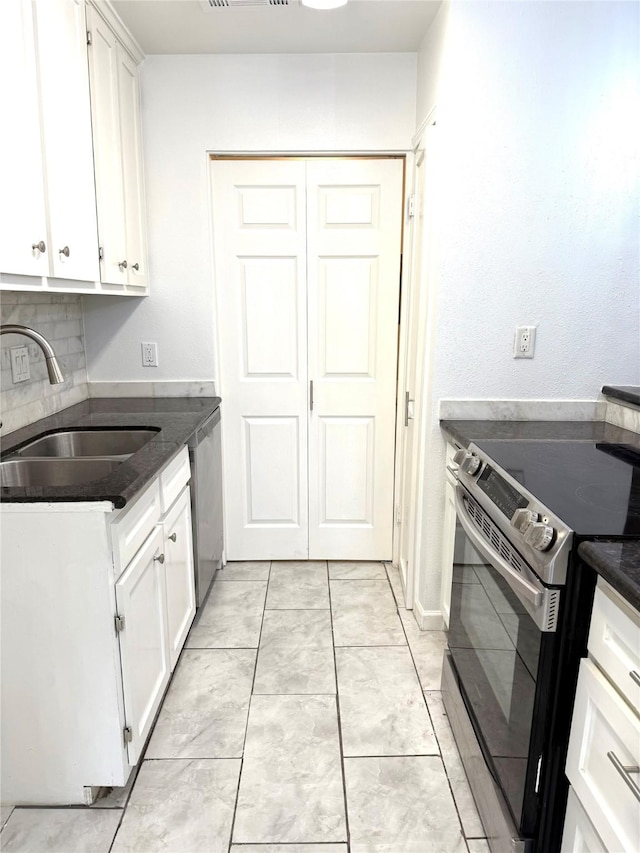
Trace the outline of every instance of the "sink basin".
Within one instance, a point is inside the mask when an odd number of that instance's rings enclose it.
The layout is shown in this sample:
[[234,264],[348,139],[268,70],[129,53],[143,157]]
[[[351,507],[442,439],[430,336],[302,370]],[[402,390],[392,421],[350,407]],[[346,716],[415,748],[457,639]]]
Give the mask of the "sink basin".
[[137,451],[157,435],[157,430],[142,428],[116,430],[72,430],[56,432],[36,439],[11,455],[23,457],[96,457],[100,456],[121,457],[120,461]]
[[62,459],[58,458],[46,459],[21,459],[14,458],[0,463],[0,486],[15,487],[38,486],[61,486],[82,484],[101,479],[111,473],[116,467],[122,463],[122,459],[103,459],[80,458]]

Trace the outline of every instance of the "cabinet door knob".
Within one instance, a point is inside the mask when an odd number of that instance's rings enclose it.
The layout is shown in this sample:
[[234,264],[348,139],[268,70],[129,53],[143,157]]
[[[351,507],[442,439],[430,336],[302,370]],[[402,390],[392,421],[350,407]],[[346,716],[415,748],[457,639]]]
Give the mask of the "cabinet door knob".
[[32,245],[32,249],[38,251],[42,253],[46,252],[46,246],[45,242],[41,240],[37,243],[33,243]]
[[126,270],[128,265],[126,260],[122,260],[124,261],[118,263],[118,265],[121,271],[122,271]]
[[153,561],[156,561],[162,564],[165,562],[165,556],[162,552],[161,554],[153,557]]
[[64,256],[68,258],[70,255],[70,250],[68,246],[66,246],[59,250],[59,254]]
[[132,265],[132,269],[136,271],[137,273],[139,270],[139,264],[137,261],[136,263]]
[[175,543],[177,539],[177,535],[175,532],[168,537],[168,538]]

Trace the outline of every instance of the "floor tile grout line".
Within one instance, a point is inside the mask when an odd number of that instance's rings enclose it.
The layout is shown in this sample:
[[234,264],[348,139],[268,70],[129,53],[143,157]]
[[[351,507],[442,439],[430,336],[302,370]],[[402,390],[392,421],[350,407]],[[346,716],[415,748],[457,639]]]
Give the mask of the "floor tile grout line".
[[[425,695],[427,691],[423,688],[415,658],[405,627],[404,623],[400,615],[398,603],[396,599],[396,607],[403,632],[405,636],[418,682],[420,687],[424,703],[434,736],[439,752],[439,756],[450,791],[453,804],[458,818],[461,833],[466,845],[466,837],[464,831],[464,825],[444,758],[443,752],[439,737],[438,737],[429,706]],[[388,571],[387,573],[387,580],[391,589],[392,594],[395,598]],[[442,692],[437,690],[432,692]]]
[[337,667],[335,638],[333,620],[333,609],[331,591],[331,585],[328,581],[328,587],[331,630],[333,650],[334,668],[336,691],[335,695],[340,757],[341,772],[343,789],[343,798],[345,818],[345,824],[347,840],[347,853],[350,853],[351,847],[350,827],[349,820],[347,795],[346,776],[344,761],[345,758],[343,745],[341,719],[339,685]]
[[249,699],[245,729],[241,753],[241,760],[233,812],[230,830],[228,849],[229,853],[233,844],[233,836],[237,813],[240,787],[244,765],[244,754],[248,730],[248,726],[250,714],[256,675],[258,659],[266,609],[266,604],[271,574],[272,561],[270,561],[261,622],[258,643],[254,665],[254,670]]

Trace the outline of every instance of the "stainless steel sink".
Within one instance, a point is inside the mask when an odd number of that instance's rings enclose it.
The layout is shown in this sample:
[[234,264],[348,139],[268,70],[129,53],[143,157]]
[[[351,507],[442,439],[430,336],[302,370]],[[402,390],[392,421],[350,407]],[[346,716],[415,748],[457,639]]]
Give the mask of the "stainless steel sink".
[[98,459],[84,458],[18,459],[14,458],[0,463],[0,486],[15,487],[38,486],[64,486],[93,482],[109,475],[116,467],[122,463],[122,459],[96,458]]
[[10,455],[24,457],[56,457],[60,458],[89,457],[119,457],[122,461],[145,445],[157,434],[156,430],[141,428],[131,428],[124,430],[70,430],[53,433],[34,440]]

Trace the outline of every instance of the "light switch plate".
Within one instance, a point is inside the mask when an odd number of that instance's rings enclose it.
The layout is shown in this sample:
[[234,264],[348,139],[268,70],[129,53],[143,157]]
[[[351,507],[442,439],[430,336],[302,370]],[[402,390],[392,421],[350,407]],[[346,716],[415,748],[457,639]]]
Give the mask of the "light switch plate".
[[29,358],[27,345],[26,346],[14,347],[10,349],[11,365],[12,379],[13,383],[17,383],[29,380],[30,376]]

